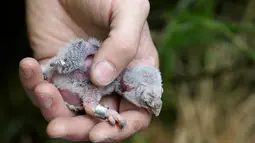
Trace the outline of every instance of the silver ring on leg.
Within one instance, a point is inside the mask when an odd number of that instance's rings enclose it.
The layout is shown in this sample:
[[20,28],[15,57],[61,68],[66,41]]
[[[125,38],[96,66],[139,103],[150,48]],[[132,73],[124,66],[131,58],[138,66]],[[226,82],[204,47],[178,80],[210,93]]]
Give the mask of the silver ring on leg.
[[109,108],[107,108],[99,104],[96,106],[96,107],[94,115],[97,117],[104,119],[106,119],[106,113]]

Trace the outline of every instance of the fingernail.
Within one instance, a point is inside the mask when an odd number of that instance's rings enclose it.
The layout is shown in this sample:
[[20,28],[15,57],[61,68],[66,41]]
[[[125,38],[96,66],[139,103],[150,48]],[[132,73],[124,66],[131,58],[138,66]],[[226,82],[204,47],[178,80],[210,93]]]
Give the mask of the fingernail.
[[21,68],[21,72],[22,76],[26,78],[27,79],[31,78],[32,76],[32,71],[30,67],[26,66],[22,66]]
[[102,85],[108,85],[111,81],[112,83],[116,70],[116,68],[110,63],[106,61],[100,61],[102,62],[98,62],[95,67],[95,77],[97,82]]
[[51,97],[50,97],[46,95],[43,94],[39,95],[40,100],[39,98],[39,101],[42,101],[39,103],[43,103],[40,105],[43,106],[45,108],[50,108],[52,104],[52,100],[53,101]]

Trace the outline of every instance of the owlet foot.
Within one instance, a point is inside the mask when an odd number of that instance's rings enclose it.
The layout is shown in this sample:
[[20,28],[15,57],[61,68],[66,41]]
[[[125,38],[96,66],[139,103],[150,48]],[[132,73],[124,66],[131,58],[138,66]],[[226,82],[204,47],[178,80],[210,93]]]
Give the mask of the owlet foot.
[[119,113],[112,109],[108,109],[106,112],[106,119],[113,125],[115,125],[117,123],[120,127],[121,129],[125,128],[126,124],[126,120],[122,119],[122,118],[119,114]]
[[[103,119],[108,120],[109,123],[113,125],[118,124],[122,130],[126,125],[126,121],[123,119],[122,118],[119,114],[119,113],[114,110],[103,106],[99,104],[98,104],[95,109],[93,113],[92,114],[96,117]],[[87,111],[89,110],[84,109]]]

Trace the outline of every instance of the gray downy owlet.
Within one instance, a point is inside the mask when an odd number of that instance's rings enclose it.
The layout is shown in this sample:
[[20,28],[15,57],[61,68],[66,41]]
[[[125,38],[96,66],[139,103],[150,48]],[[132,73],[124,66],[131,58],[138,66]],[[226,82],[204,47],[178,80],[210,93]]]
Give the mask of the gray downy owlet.
[[[113,125],[117,123],[122,129],[126,124],[126,120],[121,117],[117,111],[105,107],[99,103],[102,97],[114,92],[118,93],[121,96],[138,107],[143,108],[157,116],[160,114],[162,103],[161,97],[163,92],[161,74],[159,70],[153,67],[144,65],[138,65],[134,67],[124,69],[120,75],[112,82],[108,85],[103,87],[98,87],[92,84],[89,78],[89,70],[93,56],[97,51],[100,46],[100,42],[94,38],[88,38],[88,40],[84,40],[77,38],[79,39],[72,40],[63,47],[60,50],[56,56],[52,58],[45,64],[41,64],[41,69],[45,79],[46,80],[54,85],[60,92],[68,108],[73,111],[82,111],[94,117],[100,117],[107,120]],[[101,111],[101,114],[97,113]]]

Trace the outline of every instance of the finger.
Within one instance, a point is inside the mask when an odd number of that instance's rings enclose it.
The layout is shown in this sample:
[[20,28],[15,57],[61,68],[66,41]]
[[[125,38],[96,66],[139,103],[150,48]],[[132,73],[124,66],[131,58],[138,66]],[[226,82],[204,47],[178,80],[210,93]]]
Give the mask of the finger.
[[52,138],[61,138],[66,139],[72,141],[88,141],[89,138],[88,137],[89,132],[93,126],[97,123],[96,120],[95,120],[89,116],[85,115],[87,116],[66,117],[59,117],[55,119],[50,122],[47,128],[47,134]]
[[[124,101],[121,104],[120,110],[123,110],[120,115],[127,121],[125,128],[121,129],[120,128],[116,126],[112,126],[103,122],[96,125],[91,131],[89,136],[91,141],[96,142],[116,142],[124,139],[130,136],[140,130],[147,127],[149,124],[151,119],[151,115],[147,112],[146,111],[134,106],[126,101]],[[122,106],[123,104],[123,108]]]
[[90,75],[91,73],[91,79],[94,84],[100,86],[104,86],[108,84],[116,78],[120,73],[132,60],[135,56],[137,52],[142,30],[149,12],[149,2],[145,0],[117,0],[113,2],[111,12],[111,24],[110,26],[111,30],[106,40],[102,44],[99,50],[96,54],[93,60]]
[[35,97],[37,101],[42,114],[47,121],[51,121],[53,119],[57,117],[63,116],[66,117],[73,116],[75,115],[72,111],[67,108],[61,95],[55,86],[49,83],[42,83],[44,84],[39,84],[35,89]]
[[128,66],[129,67],[133,67],[139,65],[147,65],[152,66],[158,68],[159,66],[159,59],[157,50],[151,38],[150,31],[149,27],[148,22],[145,22],[142,33],[141,32],[141,37],[139,45],[139,49],[138,49],[136,57]]
[[[89,116],[90,115],[84,115],[86,116],[66,117],[60,117],[55,119],[50,122],[47,128],[47,132],[50,137],[55,138],[63,138],[68,140],[77,141],[87,141],[89,138],[89,133],[92,127],[93,127],[99,122],[100,122],[97,118]],[[119,101],[117,96],[115,95],[109,95],[111,96],[106,96],[102,99],[100,103],[113,109],[116,110],[118,109]]]
[[36,100],[34,98],[34,90],[36,86],[42,83],[44,83],[44,81],[43,77],[41,73],[40,65],[39,64],[35,59],[31,58],[25,58],[21,60],[19,64],[19,75],[21,83],[24,89],[28,95],[32,102],[35,106],[38,106],[38,104]]

